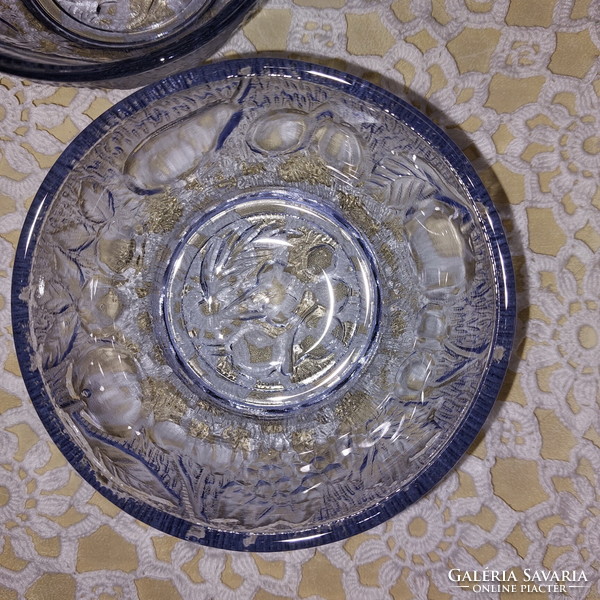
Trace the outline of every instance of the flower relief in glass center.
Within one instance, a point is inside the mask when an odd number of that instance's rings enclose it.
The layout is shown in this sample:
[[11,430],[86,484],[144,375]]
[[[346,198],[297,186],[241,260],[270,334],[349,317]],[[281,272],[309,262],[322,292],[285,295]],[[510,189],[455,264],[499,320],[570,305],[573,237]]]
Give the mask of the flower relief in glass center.
[[168,336],[177,357],[194,381],[214,395],[235,404],[248,404],[267,408],[310,404],[340,387],[365,360],[375,335],[378,296],[372,260],[353,228],[338,216],[288,190],[270,190],[244,196],[218,209],[194,225],[174,255],[168,274],[164,305]]

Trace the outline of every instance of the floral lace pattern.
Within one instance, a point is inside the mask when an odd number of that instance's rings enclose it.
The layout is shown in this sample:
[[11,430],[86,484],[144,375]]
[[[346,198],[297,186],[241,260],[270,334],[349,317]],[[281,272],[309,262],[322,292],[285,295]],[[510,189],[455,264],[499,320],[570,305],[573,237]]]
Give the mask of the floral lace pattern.
[[[10,330],[10,279],[14,249],[28,206],[49,167],[80,129],[128,92],[52,87],[0,75],[0,363],[4,366],[0,390],[0,596],[7,597],[113,598],[338,599],[471,598],[474,591],[453,586],[448,570],[584,570],[587,580],[569,592],[572,599],[597,598],[600,593],[598,476],[600,365],[600,215],[597,71],[600,42],[595,24],[600,17],[598,4],[579,0],[540,2],[533,11],[527,1],[439,0],[427,3],[416,0],[270,0],[218,55],[281,51],[343,68],[380,84],[408,99],[439,123],[474,162],[503,217],[516,267],[520,319],[511,369],[485,434],[440,486],[409,509],[370,532],[315,550],[270,554],[239,554],[204,548],[163,535],[120,512],[82,481],[54,448],[31,406],[18,371]],[[550,591],[547,598],[563,597]]]

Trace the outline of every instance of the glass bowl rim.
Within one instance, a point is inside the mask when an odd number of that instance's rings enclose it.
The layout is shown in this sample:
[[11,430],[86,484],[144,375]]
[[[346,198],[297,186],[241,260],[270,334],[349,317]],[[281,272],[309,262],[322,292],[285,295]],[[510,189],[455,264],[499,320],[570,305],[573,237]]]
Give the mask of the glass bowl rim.
[[[516,309],[516,290],[509,247],[499,216],[483,184],[468,159],[443,131],[418,110],[390,92],[360,78],[331,68],[296,60],[276,58],[232,59],[203,66],[172,76],[140,89],[113,106],[84,129],[67,147],[44,179],[27,214],[17,248],[13,271],[11,299],[13,331],[17,356],[29,395],[39,416],[54,442],[68,461],[89,484],[121,509],[148,525],[179,538],[218,548],[231,550],[269,552],[308,548],[341,540],[375,527],[404,510],[427,493],[447,475],[473,442],[483,426],[499,393],[507,369],[513,343]],[[167,513],[109,487],[99,480],[83,451],[66,431],[45,390],[41,373],[31,363],[32,349],[28,340],[29,311],[24,292],[28,285],[34,251],[44,216],[64,179],[83,154],[118,122],[142,110],[150,103],[191,87],[230,78],[254,75],[289,76],[351,95],[390,114],[408,125],[445,159],[486,217],[480,219],[480,225],[486,236],[494,282],[496,313],[489,357],[478,389],[460,423],[433,459],[408,485],[362,511],[323,524],[277,533],[228,531],[209,524],[201,525]]]

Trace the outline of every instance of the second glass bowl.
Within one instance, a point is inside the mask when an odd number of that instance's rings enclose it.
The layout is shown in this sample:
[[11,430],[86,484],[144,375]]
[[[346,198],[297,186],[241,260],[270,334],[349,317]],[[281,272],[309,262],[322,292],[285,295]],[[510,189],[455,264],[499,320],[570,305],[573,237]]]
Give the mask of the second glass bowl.
[[0,5],[0,70],[29,79],[73,84],[82,83],[129,88],[136,87],[198,64],[212,55],[260,4],[259,0],[1,0]]

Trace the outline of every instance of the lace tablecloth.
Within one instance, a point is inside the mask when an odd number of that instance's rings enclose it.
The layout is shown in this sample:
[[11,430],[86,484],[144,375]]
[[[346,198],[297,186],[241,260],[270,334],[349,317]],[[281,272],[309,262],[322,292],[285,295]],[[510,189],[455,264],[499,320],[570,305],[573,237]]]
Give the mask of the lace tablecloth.
[[278,51],[340,67],[391,89],[423,110],[449,133],[476,165],[503,218],[515,262],[519,308],[514,355],[502,393],[483,434],[453,472],[434,491],[388,523],[359,536],[321,548],[274,554],[244,554],[204,548],[170,537],[134,520],[98,495],[61,457],[37,418],[20,376],[12,341],[9,307],[12,260],[25,213],[44,175],[71,139],[96,116],[129,92],[33,84],[0,74],[0,399],[0,600],[212,599],[227,600],[339,599],[384,600],[470,598],[600,598],[600,426],[598,401],[600,397],[600,149],[598,60],[600,5],[591,0],[272,0],[229,43],[219,56]]

